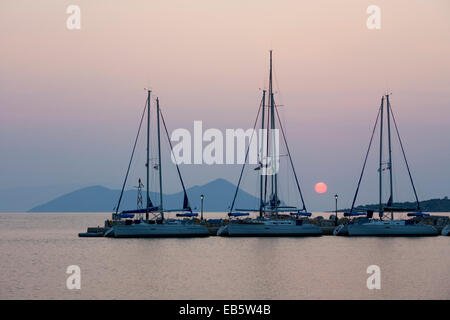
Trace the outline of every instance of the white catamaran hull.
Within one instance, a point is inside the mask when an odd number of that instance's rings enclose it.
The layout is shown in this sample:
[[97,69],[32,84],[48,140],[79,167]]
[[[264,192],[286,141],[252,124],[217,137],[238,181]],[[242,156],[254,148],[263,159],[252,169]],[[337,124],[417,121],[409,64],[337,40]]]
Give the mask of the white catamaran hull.
[[141,224],[125,225],[115,225],[104,235],[108,237],[123,238],[139,238],[162,237],[206,237],[210,235],[208,230],[205,226],[192,224],[155,224],[139,223]]
[[217,235],[220,236],[238,237],[241,236],[322,236],[322,230],[317,226],[311,224],[297,225],[294,224],[290,225],[276,225],[254,224],[234,223],[230,223],[229,225],[223,226],[218,230]]
[[372,224],[368,223],[366,224],[350,224],[347,228],[349,236],[434,236],[438,235],[438,231],[432,226],[428,225],[394,225],[386,224],[388,225]]

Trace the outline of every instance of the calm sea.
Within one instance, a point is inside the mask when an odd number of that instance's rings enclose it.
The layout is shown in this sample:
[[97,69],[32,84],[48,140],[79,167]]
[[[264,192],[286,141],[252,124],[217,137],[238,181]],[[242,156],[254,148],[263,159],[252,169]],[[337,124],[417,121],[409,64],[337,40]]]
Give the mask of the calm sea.
[[[350,238],[327,236],[315,238],[228,238],[214,237],[194,239],[134,239],[78,238],[78,232],[85,232],[88,226],[101,226],[109,214],[89,213],[0,213],[0,299],[359,299],[450,299],[450,237],[410,238]],[[78,265],[81,270],[81,290],[66,289],[66,270],[69,265]],[[381,268],[381,289],[368,290],[366,283],[368,276],[367,267],[375,264]],[[216,213],[209,217],[224,216]]]

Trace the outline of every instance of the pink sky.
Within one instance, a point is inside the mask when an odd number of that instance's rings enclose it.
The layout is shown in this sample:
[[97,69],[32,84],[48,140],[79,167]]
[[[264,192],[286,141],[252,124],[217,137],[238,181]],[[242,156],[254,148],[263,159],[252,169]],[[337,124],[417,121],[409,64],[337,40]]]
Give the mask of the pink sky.
[[[23,186],[36,186],[67,183],[96,184],[119,188],[124,171],[136,126],[145,98],[144,87],[149,87],[160,97],[170,128],[192,128],[193,120],[203,120],[205,127],[226,128],[250,128],[261,96],[260,90],[267,82],[269,48],[274,50],[274,64],[278,94],[276,98],[282,109],[298,172],[310,201],[318,206],[324,198],[314,193],[314,184],[322,180],[328,184],[328,194],[341,193],[347,203],[352,196],[381,96],[388,88],[392,93],[392,102],[422,198],[450,195],[450,62],[450,3],[446,0],[423,1],[413,0],[292,1],[240,0],[216,1],[205,0],[189,1],[38,1],[2,0],[0,4],[0,148],[2,156],[0,170],[0,189]],[[239,168],[233,166],[183,167],[189,185],[205,183],[217,177],[224,177],[236,183]],[[81,7],[81,30],[69,31],[66,27],[66,7],[74,3]],[[373,3],[381,8],[381,30],[368,30],[366,8]],[[375,195],[367,194],[365,200],[376,202]],[[178,187],[168,183],[168,189],[175,191]]]

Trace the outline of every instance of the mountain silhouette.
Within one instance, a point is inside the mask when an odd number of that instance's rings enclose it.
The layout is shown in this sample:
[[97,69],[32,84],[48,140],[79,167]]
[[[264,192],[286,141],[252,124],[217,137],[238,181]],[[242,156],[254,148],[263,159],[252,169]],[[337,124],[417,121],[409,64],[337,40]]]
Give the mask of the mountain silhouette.
[[0,212],[25,212],[31,208],[72,191],[87,186],[82,184],[60,184],[58,185],[54,185],[34,187],[19,187],[0,190]]
[[[101,186],[92,186],[84,188],[65,194],[43,204],[34,207],[28,212],[111,212],[115,208],[120,194],[120,190],[114,190]],[[224,179],[217,179],[201,186],[194,186],[186,190],[190,201],[191,208],[200,210],[200,195],[204,194],[204,211],[228,211],[236,189],[235,185]],[[240,189],[236,202],[235,208],[257,208],[260,199]],[[181,209],[183,202],[183,192],[164,195],[163,204],[165,209]],[[137,190],[128,190],[124,192],[120,210],[125,210],[136,209],[137,197]],[[150,197],[154,205],[159,205],[159,193],[150,192]],[[143,189],[143,197],[145,200],[145,192]]]

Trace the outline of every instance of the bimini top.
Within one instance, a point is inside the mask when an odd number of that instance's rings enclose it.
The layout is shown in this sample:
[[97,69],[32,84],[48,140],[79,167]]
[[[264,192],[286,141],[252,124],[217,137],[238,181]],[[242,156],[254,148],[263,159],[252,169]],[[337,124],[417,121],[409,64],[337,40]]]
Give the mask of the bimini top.
[[249,216],[249,213],[237,212],[231,212],[227,214],[229,215],[227,216],[235,216],[233,217],[242,216]]
[[427,217],[431,215],[426,213],[420,212],[414,212],[412,213],[408,213],[407,216],[420,216]]
[[291,212],[290,215],[295,216],[306,216],[310,217],[312,214],[309,212],[302,212],[298,211],[300,212]]
[[198,213],[191,213],[187,212],[189,213],[181,213],[175,215],[178,217],[197,217],[198,215]]

